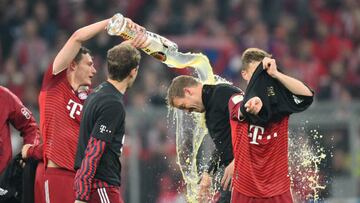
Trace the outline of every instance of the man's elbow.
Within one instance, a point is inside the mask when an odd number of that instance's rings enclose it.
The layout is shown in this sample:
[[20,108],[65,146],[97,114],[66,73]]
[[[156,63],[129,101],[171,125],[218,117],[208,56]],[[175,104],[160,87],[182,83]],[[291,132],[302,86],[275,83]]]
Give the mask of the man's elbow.
[[83,41],[82,36],[81,32],[82,33],[81,29],[79,29],[77,30],[71,35],[70,40],[81,43]]

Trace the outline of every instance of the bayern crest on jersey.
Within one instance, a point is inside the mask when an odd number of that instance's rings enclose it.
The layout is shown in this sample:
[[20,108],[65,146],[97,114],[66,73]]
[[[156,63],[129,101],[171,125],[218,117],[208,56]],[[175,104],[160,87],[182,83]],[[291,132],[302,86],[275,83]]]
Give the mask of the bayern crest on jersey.
[[78,94],[78,98],[81,100],[86,100],[88,96],[87,92],[81,92]]

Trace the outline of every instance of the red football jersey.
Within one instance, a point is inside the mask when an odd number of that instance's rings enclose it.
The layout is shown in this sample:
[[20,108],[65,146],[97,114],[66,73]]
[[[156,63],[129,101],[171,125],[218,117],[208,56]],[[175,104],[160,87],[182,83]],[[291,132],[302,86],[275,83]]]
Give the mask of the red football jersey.
[[59,166],[66,169],[74,171],[74,162],[77,146],[80,123],[81,113],[86,96],[82,95],[83,96],[78,95],[72,88],[67,79],[66,70],[56,75],[52,75],[52,66],[51,64],[44,76],[41,91],[39,96],[40,118],[40,129],[43,137],[44,145],[44,160],[46,164],[49,159],[54,162]]
[[233,179],[233,185],[235,190],[244,195],[251,197],[262,198],[271,197],[282,194],[290,190],[290,179],[288,173],[288,116],[278,122],[270,123],[265,127],[257,126],[241,120],[239,116],[240,108],[243,99],[243,95],[233,95],[229,101],[230,122],[231,126],[235,164]]
[[23,138],[25,144],[33,144],[36,135],[37,137],[39,133],[38,126],[32,114],[22,103],[18,97],[5,87],[0,86],[0,140],[0,175],[10,161],[12,157],[11,133],[10,128],[10,124],[18,130]]

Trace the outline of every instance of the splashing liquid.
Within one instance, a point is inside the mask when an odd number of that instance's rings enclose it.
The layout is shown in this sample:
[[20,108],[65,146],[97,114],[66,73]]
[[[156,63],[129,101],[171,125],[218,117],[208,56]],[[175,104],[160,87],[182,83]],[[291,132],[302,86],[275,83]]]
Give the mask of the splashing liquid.
[[[302,202],[309,201],[316,202],[320,202],[319,191],[325,189],[325,185],[322,184],[324,177],[321,177],[319,168],[321,163],[325,160],[326,156],[324,148],[319,144],[323,137],[323,136],[319,134],[317,130],[311,130],[309,135],[306,136],[304,132],[296,133],[289,133],[289,171],[291,182],[291,186],[293,194],[293,198],[297,201]],[[316,144],[311,144],[310,141],[311,141]]]

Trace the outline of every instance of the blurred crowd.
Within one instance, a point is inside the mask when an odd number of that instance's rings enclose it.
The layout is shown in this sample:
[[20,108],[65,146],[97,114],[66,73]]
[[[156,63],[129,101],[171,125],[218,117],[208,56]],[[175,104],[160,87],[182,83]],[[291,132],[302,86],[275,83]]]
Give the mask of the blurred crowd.
[[[266,50],[272,54],[281,70],[306,82],[316,93],[316,100],[343,102],[347,103],[360,98],[360,0],[270,0],[184,0],[180,1],[170,0],[61,0],[54,1],[36,0],[2,0],[0,6],[0,84],[9,88],[34,112],[38,112],[37,100],[41,85],[43,73],[52,62],[56,54],[75,30],[98,20],[108,18],[119,12],[151,31],[167,37],[177,43],[181,52],[201,52],[209,57],[215,73],[239,86],[244,88],[244,83],[239,74],[241,63],[240,57],[243,50],[249,47],[256,47]],[[177,197],[176,189],[181,187],[181,178],[175,162],[174,131],[167,129],[167,118],[157,121],[142,121],[142,127],[138,130],[140,149],[142,192],[142,202],[166,202]],[[165,98],[168,83],[178,72],[168,68],[154,59],[143,54],[143,58],[138,79],[126,98],[127,105],[136,109],[166,108]],[[106,70],[105,56],[107,49],[122,41],[121,38],[108,36],[105,31],[84,45],[92,51],[97,72],[94,85],[98,84],[104,77]],[[346,159],[341,157],[345,151],[340,148],[334,159],[341,159],[333,165],[339,174],[343,170],[338,163]],[[153,182],[160,183],[153,187]]]

